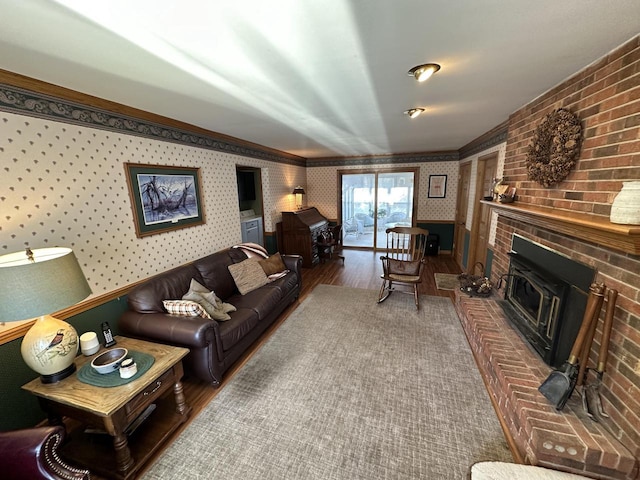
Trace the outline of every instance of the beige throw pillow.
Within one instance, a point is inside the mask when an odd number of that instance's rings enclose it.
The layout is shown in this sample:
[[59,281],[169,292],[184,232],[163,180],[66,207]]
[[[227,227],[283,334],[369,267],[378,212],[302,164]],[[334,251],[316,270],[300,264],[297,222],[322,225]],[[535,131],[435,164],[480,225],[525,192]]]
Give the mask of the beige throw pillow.
[[227,314],[236,310],[236,308],[231,304],[223,302],[214,292],[209,290],[194,279],[192,278],[189,291],[183,296],[183,300],[190,300],[196,302],[201,305],[210,316],[210,318],[221,321],[231,320],[231,317]]
[[233,264],[228,266],[229,271],[234,279],[236,285],[240,293],[244,295],[268,283],[268,279],[257,258],[250,258],[239,263]]

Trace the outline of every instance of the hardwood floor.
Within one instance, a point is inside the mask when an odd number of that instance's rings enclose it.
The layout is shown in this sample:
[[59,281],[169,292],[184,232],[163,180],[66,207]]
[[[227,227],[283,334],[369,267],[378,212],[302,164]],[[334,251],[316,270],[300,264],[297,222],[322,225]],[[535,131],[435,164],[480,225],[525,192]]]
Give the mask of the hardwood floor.
[[[287,318],[316,286],[320,284],[338,285],[358,288],[379,290],[381,283],[380,276],[382,272],[381,263],[379,258],[381,254],[363,250],[351,249],[344,249],[341,253],[345,256],[344,266],[341,260],[334,258],[318,265],[314,268],[302,270],[302,290],[299,300],[288,308],[274,325],[255,343],[253,347],[226,375],[220,387],[216,389],[201,381],[186,376],[183,380],[184,391],[188,404],[192,407],[191,418],[195,417],[216,395],[230,380],[251,356]],[[436,289],[434,273],[461,273],[459,268],[451,255],[427,256],[428,261],[423,271],[423,280],[419,287],[420,294],[438,296],[447,296],[453,299],[453,292]],[[168,439],[166,445],[170,444],[188,424],[188,421]],[[163,453],[161,448],[149,462],[149,465]]]
[[[333,259],[319,265],[312,269],[303,269],[303,290],[301,296],[301,300],[318,284],[340,285],[349,287],[378,290],[381,285],[380,276],[382,272],[382,265],[380,259],[381,253],[375,253],[371,251],[352,249],[342,249],[345,257],[344,268],[341,261],[337,259]],[[460,273],[460,269],[450,255],[444,256],[428,256],[419,290],[420,294],[439,296],[452,296],[451,292],[437,290],[435,284],[434,273]]]

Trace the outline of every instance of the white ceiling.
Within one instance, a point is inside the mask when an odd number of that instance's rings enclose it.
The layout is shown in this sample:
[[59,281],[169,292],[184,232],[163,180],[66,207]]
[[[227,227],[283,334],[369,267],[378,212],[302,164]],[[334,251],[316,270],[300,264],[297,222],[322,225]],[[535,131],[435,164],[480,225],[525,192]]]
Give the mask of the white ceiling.
[[[307,158],[456,150],[507,119],[511,113],[640,32],[640,0],[128,0],[0,0],[0,68],[199,126],[214,131]],[[439,63],[443,69],[421,85],[406,74],[412,66],[429,62]],[[426,107],[427,113],[411,121],[402,111],[415,107]]]

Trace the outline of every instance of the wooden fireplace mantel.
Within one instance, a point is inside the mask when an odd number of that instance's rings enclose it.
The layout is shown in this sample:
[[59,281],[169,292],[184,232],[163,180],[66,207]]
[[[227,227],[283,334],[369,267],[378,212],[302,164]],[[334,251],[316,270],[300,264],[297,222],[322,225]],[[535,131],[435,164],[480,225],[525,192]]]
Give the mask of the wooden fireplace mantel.
[[596,215],[579,212],[572,212],[556,209],[525,204],[513,203],[507,204],[496,202],[481,200],[481,203],[497,210],[500,214],[510,218],[532,224],[570,236],[634,255],[640,255],[640,225],[624,225],[612,223],[606,218]]

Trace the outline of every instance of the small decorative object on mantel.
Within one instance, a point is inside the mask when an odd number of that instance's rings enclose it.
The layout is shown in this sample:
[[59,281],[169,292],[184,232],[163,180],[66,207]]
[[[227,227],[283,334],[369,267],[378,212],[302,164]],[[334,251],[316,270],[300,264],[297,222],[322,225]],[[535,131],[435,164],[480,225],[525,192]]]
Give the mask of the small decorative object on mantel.
[[501,203],[513,203],[516,197],[516,190],[515,186],[510,188],[506,188],[508,189],[503,193],[498,194],[498,201]]
[[501,184],[502,186],[503,178],[493,178],[493,180],[490,188],[486,196],[485,195],[482,200],[489,201],[497,200],[498,196],[498,188]]
[[482,262],[478,262],[474,264],[472,271],[478,270],[480,274],[476,275],[472,273],[463,273],[458,276],[460,283],[460,290],[471,296],[487,297],[491,295],[493,289],[493,285],[490,279],[485,274],[485,268]]
[[564,108],[560,108],[546,115],[541,124],[536,128],[532,142],[529,146],[525,162],[529,180],[534,180],[545,187],[549,187],[565,179],[575,165],[580,152],[582,137],[582,129],[580,121],[577,116]]
[[614,200],[611,207],[610,216],[610,222],[618,224],[623,224],[640,225],[640,181],[623,182],[623,187]]

